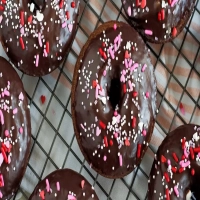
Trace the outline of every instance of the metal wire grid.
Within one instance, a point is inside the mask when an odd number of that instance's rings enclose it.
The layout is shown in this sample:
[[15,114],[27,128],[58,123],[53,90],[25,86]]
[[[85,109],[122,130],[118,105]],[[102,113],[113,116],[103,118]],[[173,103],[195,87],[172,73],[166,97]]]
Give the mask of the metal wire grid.
[[[40,119],[36,129],[32,134],[32,144],[29,164],[17,195],[12,199],[19,199],[19,195],[23,199],[28,199],[29,195],[23,185],[23,182],[34,182],[33,185],[34,185],[50,172],[45,169],[50,166],[50,171],[60,168],[66,167],[66,163],[70,163],[72,155],[80,166],[79,173],[88,174],[87,178],[93,184],[99,196],[100,200],[107,199],[121,200],[138,199],[147,199],[147,184],[144,187],[144,194],[138,193],[138,184],[140,188],[144,181],[147,183],[148,174],[142,166],[144,161],[134,171],[129,177],[128,180],[126,177],[118,180],[109,180],[102,177],[94,172],[85,161],[79,151],[74,151],[73,146],[77,145],[75,137],[72,129],[72,136],[69,142],[65,141],[63,134],[59,133],[64,120],[66,117],[71,125],[71,118],[70,103],[71,96],[70,91],[67,99],[65,103],[60,99],[57,90],[61,78],[64,78],[68,83],[72,84],[72,75],[65,70],[65,64],[70,54],[77,59],[77,53],[73,50],[73,44],[70,52],[66,57],[63,64],[59,67],[55,81],[52,83],[52,78],[48,79],[50,75],[40,78],[31,78],[18,72],[23,82],[26,90],[27,80],[34,85],[34,90],[26,92],[31,106],[31,111],[34,109],[37,112]],[[171,70],[163,61],[162,56],[162,52],[166,45],[158,45],[158,50],[155,50],[154,45],[147,43],[153,57],[155,57],[155,61],[154,65],[156,70],[159,62],[169,75],[168,81],[164,91],[160,91],[158,87],[158,109],[162,109],[162,105],[165,104],[173,111],[174,115],[171,120],[171,124],[167,129],[162,126],[162,121],[156,119],[156,127],[165,133],[166,133],[174,128],[173,122],[177,117],[182,124],[193,122],[193,117],[195,112],[199,113],[200,109],[200,93],[197,98],[194,98],[187,89],[187,85],[193,72],[200,80],[200,72],[197,61],[200,56],[200,42],[189,29],[194,15],[193,13],[190,20],[184,30],[183,42],[178,46],[175,39],[171,44],[177,51],[177,57]],[[117,17],[112,19],[128,21],[121,6],[121,1],[109,0],[98,0],[102,6],[100,11],[95,10],[92,5],[95,0],[81,0],[81,11],[76,35],[80,31],[88,38],[88,34],[85,30],[82,23],[84,15],[90,10],[97,19],[94,29],[98,27],[98,25],[104,22],[103,16],[104,10],[108,4],[117,11]],[[174,74],[177,62],[180,56],[186,61],[190,68],[190,72],[184,86]],[[167,89],[172,79],[181,87],[182,91],[178,105],[173,106],[169,99],[166,98]],[[195,56],[193,62],[188,59],[182,51],[187,34],[190,34],[197,44],[198,48]],[[192,102],[194,107],[193,112],[189,119],[185,119],[179,112],[179,106],[185,94],[187,95]],[[63,111],[57,117],[57,126],[49,118],[49,112],[52,101],[56,101]],[[38,105],[39,101],[37,91],[41,89],[42,84],[50,93],[48,97],[48,101],[45,108]],[[63,146],[64,144],[62,153],[63,161],[61,166],[58,166],[57,160],[52,158],[52,154],[60,153],[60,151],[55,153],[55,143],[57,144],[58,139]],[[53,133],[52,141],[49,145],[47,151],[45,147],[44,149],[45,139],[49,135],[42,129],[44,123],[50,127]],[[37,165],[40,161],[33,163],[30,161],[32,156],[36,150],[37,147],[43,156],[43,166]],[[195,8],[196,15],[198,14],[200,20],[200,10],[196,7],[200,2],[199,0],[197,0]],[[155,154],[156,149],[150,145],[148,150]],[[67,125],[64,121],[66,134],[69,134]],[[104,187],[104,183],[110,186],[107,188]],[[149,165],[149,171],[151,167],[151,162]],[[36,169],[40,167],[40,172]],[[117,189],[122,190],[117,193]],[[61,154],[56,157],[60,158]],[[32,117],[34,117],[31,112]],[[30,174],[32,175],[30,179]]]

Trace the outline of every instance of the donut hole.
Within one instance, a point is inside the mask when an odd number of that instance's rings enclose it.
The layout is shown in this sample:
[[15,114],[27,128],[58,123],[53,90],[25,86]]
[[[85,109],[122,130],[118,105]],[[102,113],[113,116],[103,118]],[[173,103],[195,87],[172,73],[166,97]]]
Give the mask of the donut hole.
[[31,3],[34,3],[36,11],[37,10],[43,11],[45,7],[45,0],[31,0]]
[[108,93],[108,94],[110,98],[111,99],[109,99],[113,109],[114,111],[116,108],[116,106],[120,104],[121,94],[121,85],[120,78],[114,78],[111,80],[110,87]]

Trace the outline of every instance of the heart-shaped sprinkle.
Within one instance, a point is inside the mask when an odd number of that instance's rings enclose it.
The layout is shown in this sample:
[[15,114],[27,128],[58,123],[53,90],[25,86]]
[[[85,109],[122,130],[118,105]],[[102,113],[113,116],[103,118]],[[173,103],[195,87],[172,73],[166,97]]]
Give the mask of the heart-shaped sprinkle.
[[98,126],[97,125],[96,132],[96,136],[99,136],[101,133],[101,128],[100,130]]
[[172,36],[175,37],[176,37],[177,33],[177,31],[176,27],[173,27],[172,30]]
[[7,130],[5,130],[5,136],[8,137],[9,135],[9,131]]
[[72,24],[68,24],[69,33],[70,32],[72,32],[73,25]]
[[19,100],[23,100],[22,101],[24,100],[24,96],[22,92],[21,92],[19,96]]
[[42,94],[40,98],[42,103],[43,104],[44,104],[46,100],[46,97],[43,95]]
[[81,188],[83,189],[84,188],[85,180],[82,180],[81,183]]
[[125,58],[128,59],[130,58],[130,56],[128,52],[129,51],[125,51]]
[[126,146],[130,146],[130,143],[128,139],[126,137],[125,144]]
[[164,163],[168,160],[162,155],[161,158],[161,162]]

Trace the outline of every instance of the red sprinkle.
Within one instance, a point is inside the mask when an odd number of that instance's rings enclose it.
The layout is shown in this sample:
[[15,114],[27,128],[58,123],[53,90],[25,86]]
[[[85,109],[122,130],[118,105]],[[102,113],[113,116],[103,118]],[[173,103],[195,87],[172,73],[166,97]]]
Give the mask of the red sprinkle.
[[168,0],[168,4],[171,5],[172,1],[173,0]]
[[179,173],[181,173],[185,170],[184,169],[182,166],[179,170]]
[[24,42],[22,37],[20,37],[20,44],[22,49],[24,50],[25,49]]
[[113,146],[113,141],[111,139],[109,142],[110,146]]
[[72,8],[75,8],[75,2],[72,2],[71,5]]
[[176,153],[173,153],[172,155],[175,161],[178,162],[179,161],[177,156]]
[[126,137],[125,144],[126,146],[130,146],[130,142]]
[[161,161],[162,163],[166,163],[167,159],[162,155],[161,156]]
[[68,21],[70,19],[70,15],[69,11],[66,11],[66,17]]
[[97,83],[94,79],[92,83],[93,88],[96,88],[97,84]]
[[199,153],[200,151],[200,147],[196,147],[198,148],[194,148],[193,150],[195,153]]
[[101,121],[100,120],[99,125],[102,129],[106,129],[106,125]]
[[33,19],[32,15],[28,17],[28,21],[31,25],[32,21],[32,17]]
[[127,90],[126,89],[126,84],[123,84],[123,91],[125,94]]
[[190,147],[190,155],[192,160],[194,160],[194,152],[192,147]]
[[169,188],[168,190],[168,187],[165,191],[166,195],[166,200],[170,200]]
[[64,0],[60,0],[59,6],[61,10],[62,9],[64,4]]
[[46,199],[45,198],[45,194],[43,189],[41,192],[40,190],[40,195],[39,195],[42,200]]
[[104,143],[106,147],[108,147],[108,143],[107,136],[104,136]]
[[191,175],[194,176],[195,174],[195,170],[193,168],[191,171]]
[[141,149],[142,145],[140,144],[138,144],[137,147],[137,158],[140,158],[141,154]]
[[132,128],[135,128],[136,126],[136,117],[133,117],[132,122]]
[[5,4],[6,4],[6,0],[2,0],[2,3]]
[[102,45],[104,47],[107,45],[103,42]]
[[182,155],[181,160],[184,160],[185,159],[185,155]]
[[1,4],[0,7],[0,11],[4,11],[4,8]]
[[158,16],[158,20],[161,21],[161,13],[159,11]]
[[125,58],[128,59],[130,58],[130,56],[127,50],[125,52]]
[[43,95],[42,94],[40,98],[42,103],[43,104],[44,104],[46,100],[46,97]]
[[46,52],[49,53],[49,42],[47,40],[46,45]]
[[169,176],[167,172],[165,172],[164,175],[167,182],[171,181],[170,180]]
[[172,169],[173,173],[176,173],[177,172],[177,168],[175,167],[170,168]]
[[133,97],[137,97],[138,96],[138,92],[136,91],[133,92]]
[[182,148],[184,151],[185,145],[185,138],[183,138],[182,141]]
[[1,147],[1,151],[3,156],[6,163],[8,163],[8,159],[5,151],[3,147]]
[[20,22],[23,27],[24,25],[24,11],[20,11]]
[[161,9],[161,19],[164,20],[165,18],[165,10],[163,9]]
[[140,5],[142,9],[144,9],[146,5],[146,0],[142,0],[141,5]]
[[172,36],[175,37],[176,37],[177,33],[177,31],[176,27],[173,27],[172,30]]

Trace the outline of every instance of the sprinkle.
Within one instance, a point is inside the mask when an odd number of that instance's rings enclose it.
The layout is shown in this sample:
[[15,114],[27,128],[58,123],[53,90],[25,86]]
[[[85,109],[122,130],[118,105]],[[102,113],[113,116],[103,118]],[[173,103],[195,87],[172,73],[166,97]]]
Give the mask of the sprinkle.
[[24,11],[20,11],[20,22],[23,27],[24,25]]
[[46,179],[46,188],[47,192],[50,192],[50,188],[49,181],[50,180]]
[[164,176],[167,182],[169,182],[170,181],[169,176],[167,172],[166,173],[165,171]]
[[195,170],[193,168],[191,171],[191,175],[194,176],[195,174]]
[[60,0],[59,6],[61,10],[62,9],[64,4],[64,0]]
[[123,91],[125,94],[127,90],[126,89],[126,84],[123,84]]
[[117,28],[117,24],[115,23],[113,27],[115,31]]
[[172,30],[172,37],[176,37],[177,35],[177,31],[176,27],[173,27]]
[[96,132],[96,136],[99,136],[101,132],[101,128],[100,130],[98,126],[97,125]]
[[41,48],[42,46],[41,33],[38,33],[38,41]]
[[148,35],[153,35],[153,32],[150,30],[145,30],[145,34]]
[[174,186],[174,191],[177,197],[179,197],[179,192],[177,186]]
[[146,0],[142,0],[141,5],[140,5],[142,9],[144,9],[146,5]]
[[81,188],[83,189],[84,188],[85,180],[82,180],[81,183]]
[[138,63],[134,63],[134,64],[131,68],[130,70],[131,72],[135,70],[135,69],[139,67],[139,64]]
[[192,147],[190,147],[190,155],[192,160],[194,160],[194,152]]
[[74,8],[75,8],[75,2],[71,2],[71,7]]
[[4,125],[4,116],[2,110],[0,110],[0,116],[1,124]]
[[3,195],[1,191],[0,192],[0,198],[3,198]]
[[23,128],[21,126],[19,129],[19,133],[22,134],[23,132]]
[[129,142],[128,138],[126,138],[125,143],[126,146],[130,146],[130,142]]
[[3,154],[1,152],[0,155],[0,168],[4,160]]
[[175,7],[173,6],[179,1],[177,0],[172,0],[171,7]]
[[132,122],[132,128],[136,128],[136,122],[137,124],[136,120],[136,117],[133,117]]
[[70,19],[70,15],[69,11],[66,11],[66,17],[68,21]]
[[109,142],[110,146],[113,146],[113,141],[111,139]]
[[49,52],[49,42],[47,40],[46,45],[46,51],[48,55]]
[[146,92],[145,94],[146,98],[149,98],[150,95],[149,92]]
[[128,15],[131,16],[131,7],[129,5],[127,12],[128,10]]
[[99,125],[101,128],[105,130],[106,129],[106,125],[100,120]]
[[173,173],[176,173],[177,172],[177,168],[172,166],[172,168],[171,168]]
[[40,99],[43,105],[45,103],[46,99],[47,98],[43,95],[41,95]]
[[141,154],[141,149],[142,145],[140,144],[138,144],[137,147],[137,158],[140,158]]
[[1,14],[0,17],[0,25],[2,21],[3,20],[3,16]]
[[123,163],[122,159],[122,155],[120,153],[119,158],[119,163],[121,167],[122,165],[122,161]]
[[141,71],[144,72],[147,67],[147,66],[148,65],[144,64]]
[[72,24],[68,24],[68,29],[70,33],[72,32],[73,26]]
[[19,100],[23,100],[22,101],[24,100],[24,96],[22,92],[21,92],[19,96]]
[[182,103],[180,103],[179,107],[182,114],[185,115],[185,110]]
[[130,55],[126,49],[125,54],[125,59],[129,59],[130,57]]
[[133,88],[131,81],[129,79],[128,83],[130,88],[130,92],[131,90],[132,92]]
[[58,181],[56,184],[57,191],[60,191],[60,183]]
[[185,162],[185,163],[181,161],[180,160],[180,164],[182,168],[185,168],[189,166],[190,165],[190,161]]
[[103,71],[103,76],[106,76],[106,70]]
[[162,155],[161,156],[161,161],[162,163],[166,163],[167,159]]
[[28,18],[28,23],[30,23],[31,25],[33,17],[31,14]]
[[66,20],[63,24],[62,22],[62,28],[65,28],[67,25]]
[[200,147],[196,147],[198,148],[194,148],[193,150],[195,153],[199,153],[200,151]]
[[173,153],[172,155],[175,161],[178,162],[179,161],[177,156],[176,153]]
[[143,130],[142,132],[143,136],[146,136],[146,130]]
[[134,90],[133,95],[134,98],[138,96],[138,92],[136,90],[135,92]]
[[76,197],[72,196],[74,195],[68,194],[68,200],[76,200]]
[[5,136],[8,137],[9,135],[9,131],[7,130],[5,130]]
[[184,169],[182,166],[179,170],[179,173],[181,173],[185,170]]
[[8,163],[8,159],[4,149],[5,148],[1,147],[1,151],[4,159],[6,163]]
[[19,40],[20,40],[21,49],[22,47],[23,51],[25,49],[24,42],[22,37],[21,36]]
[[105,157],[104,155],[103,160],[106,161],[107,159],[106,155]]
[[18,110],[16,107],[13,111],[13,114],[17,114]]
[[164,20],[165,18],[165,10],[163,9],[161,9],[161,19]]
[[4,11],[5,8],[1,5],[0,6],[0,11]]
[[35,66],[38,67],[39,61],[39,53],[38,55],[37,53],[36,58]]
[[104,136],[104,143],[107,148],[108,146],[107,136]]
[[42,192],[41,190],[39,195],[41,198],[43,200],[45,199],[45,194],[43,189]]

